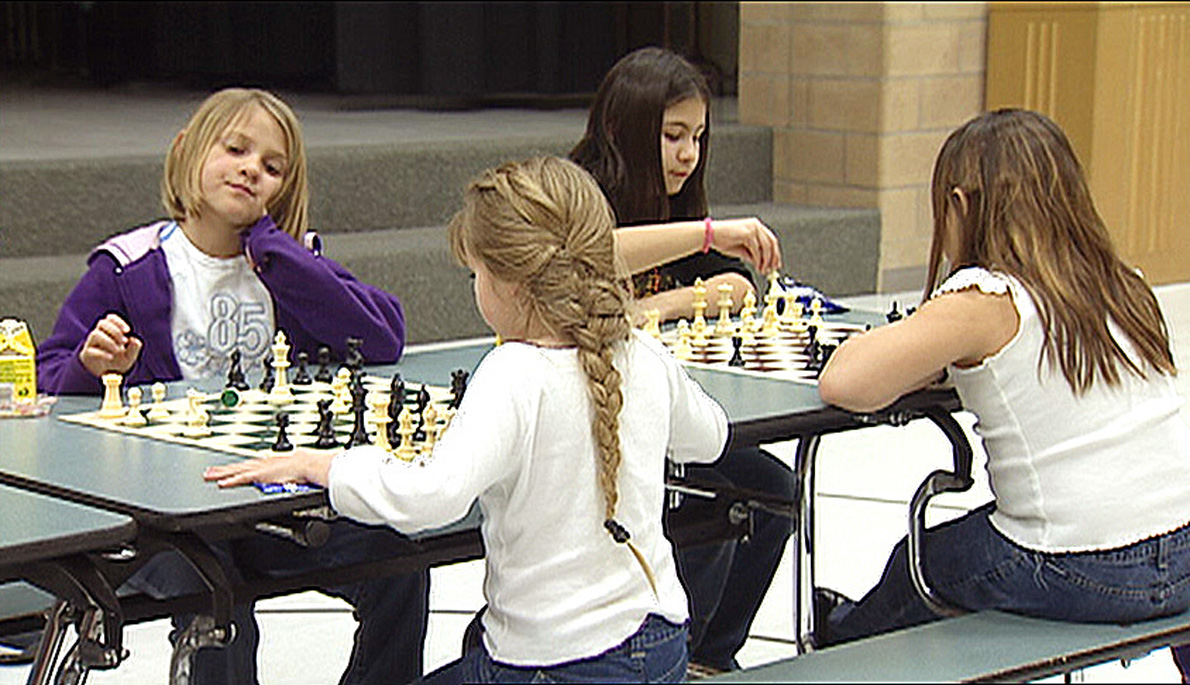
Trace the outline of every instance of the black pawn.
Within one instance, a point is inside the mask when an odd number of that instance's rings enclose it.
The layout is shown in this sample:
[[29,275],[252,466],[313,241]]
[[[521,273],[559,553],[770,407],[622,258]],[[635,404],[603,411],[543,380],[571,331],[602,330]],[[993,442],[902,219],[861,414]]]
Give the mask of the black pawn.
[[249,389],[241,364],[241,354],[239,350],[233,350],[230,356],[230,361],[226,387],[242,391]]
[[355,372],[363,368],[364,360],[361,350],[362,340],[354,337],[350,337],[346,339],[346,349],[344,365]]
[[898,309],[897,303],[894,301],[889,312],[886,315],[887,322],[892,323],[904,318],[902,313]]
[[313,380],[309,373],[307,366],[309,357],[308,353],[304,351],[299,351],[297,355],[298,365],[296,372],[291,382],[296,385],[308,385],[312,384]]
[[287,434],[287,430],[289,423],[289,414],[286,412],[277,412],[275,419],[277,430],[277,437],[272,449],[277,452],[290,451],[294,449],[293,445],[289,440]]
[[745,366],[745,361],[742,355],[742,346],[743,340],[741,336],[733,336],[731,339],[733,349],[733,353],[728,362],[728,366],[737,367],[741,368]]
[[264,364],[264,374],[260,384],[259,389],[265,392],[270,392],[275,384],[275,373],[273,367],[269,364]]
[[329,383],[333,381],[334,375],[330,368],[331,360],[331,349],[327,345],[323,345],[318,348],[317,355],[319,368],[314,377],[315,381]]

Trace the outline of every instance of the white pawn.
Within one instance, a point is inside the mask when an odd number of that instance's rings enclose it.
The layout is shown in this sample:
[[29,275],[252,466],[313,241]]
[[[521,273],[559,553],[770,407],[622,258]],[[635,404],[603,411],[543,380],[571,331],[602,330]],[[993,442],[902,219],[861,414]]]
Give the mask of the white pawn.
[[123,425],[134,426],[143,426],[147,424],[147,420],[140,410],[140,406],[142,398],[142,393],[141,389],[137,387],[129,388],[128,395],[129,405],[126,416],[122,421]]
[[153,421],[159,421],[169,418],[169,412],[163,405],[167,390],[164,383],[156,382],[151,387],[151,394],[153,399],[153,403],[149,410],[147,418]]
[[655,338],[661,339],[660,322],[660,310],[655,308],[651,309],[645,311],[646,323],[643,330]]

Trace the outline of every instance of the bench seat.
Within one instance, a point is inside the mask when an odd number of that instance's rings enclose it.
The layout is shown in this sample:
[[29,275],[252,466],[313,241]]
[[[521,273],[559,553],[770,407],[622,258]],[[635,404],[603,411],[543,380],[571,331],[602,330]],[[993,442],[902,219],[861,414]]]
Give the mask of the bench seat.
[[1136,659],[1155,649],[1190,640],[1190,613],[1128,625],[1069,623],[1025,617],[996,611],[985,611],[946,619],[819,650],[781,661],[703,679],[707,682],[849,682],[882,681],[950,682],[1022,681],[1060,674],[1119,659]]

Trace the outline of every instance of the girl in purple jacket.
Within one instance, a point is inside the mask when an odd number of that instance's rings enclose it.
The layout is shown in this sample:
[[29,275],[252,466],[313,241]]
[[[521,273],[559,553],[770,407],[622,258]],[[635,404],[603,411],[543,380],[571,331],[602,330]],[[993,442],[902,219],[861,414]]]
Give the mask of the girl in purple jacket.
[[156,222],[108,240],[91,253],[88,270],[65,301],[50,337],[39,347],[38,360],[40,390],[54,394],[97,394],[103,390],[98,376],[110,372],[124,374],[126,384],[210,378],[224,373],[231,352],[239,350],[246,369],[262,366],[276,328],[285,331],[295,350],[314,352],[322,344],[342,359],[347,337],[361,338],[363,358],[376,363],[394,363],[402,352],[405,330],[402,306],[397,297],[355,279],[346,269],[305,246],[316,247],[318,238],[307,231],[307,190],[306,159],[299,122],[285,103],[262,90],[226,89],[210,97],[175,139],[167,155],[161,198],[170,220]]
[[[169,218],[109,239],[90,254],[88,270],[63,304],[51,335],[38,350],[39,390],[53,394],[99,394],[101,374],[122,373],[126,385],[213,378],[225,373],[231,354],[238,351],[244,371],[260,368],[267,360],[275,330],[284,329],[295,350],[313,352],[325,344],[339,360],[345,357],[347,337],[360,338],[363,357],[371,363],[395,363],[402,352],[405,335],[403,308],[397,297],[359,281],[340,265],[318,254],[316,236],[307,232],[307,178],[305,149],[298,120],[287,104],[268,92],[230,87],[208,97],[173,141],[165,161],[161,198]],[[353,604],[361,623],[343,683],[404,682],[420,677],[428,598],[428,573],[423,572],[322,589]],[[232,570],[274,575],[391,555],[401,544],[390,532],[335,521],[329,541],[315,550],[260,535],[212,545],[212,549]],[[236,637],[226,648],[199,650],[189,672],[191,683],[255,683],[258,632],[250,602],[235,607]],[[206,585],[177,554],[165,553],[155,556],[128,581],[133,588],[159,598],[204,591]],[[172,640],[192,638],[183,632],[193,617],[175,616]]]

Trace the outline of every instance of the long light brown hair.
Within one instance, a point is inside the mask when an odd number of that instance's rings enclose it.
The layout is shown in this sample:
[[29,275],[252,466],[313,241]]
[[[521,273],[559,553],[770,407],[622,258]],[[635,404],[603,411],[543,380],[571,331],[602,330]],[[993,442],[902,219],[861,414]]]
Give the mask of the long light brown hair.
[[[1017,277],[1037,303],[1046,339],[1041,359],[1057,365],[1075,392],[1084,392],[1098,379],[1117,386],[1121,368],[1143,377],[1149,369],[1175,374],[1167,327],[1153,292],[1138,273],[1118,257],[1105,226],[1094,206],[1080,163],[1062,130],[1046,116],[1028,110],[1002,109],[975,117],[948,136],[937,158],[932,183],[934,230],[925,292],[927,297],[945,276],[943,248],[948,210],[957,218],[956,267],[979,266]],[[1109,321],[1114,322],[1134,345],[1140,362],[1132,361],[1109,332]],[[956,188],[966,196],[965,208],[955,193]]]
[[623,403],[621,375],[613,365],[614,345],[628,339],[631,328],[625,311],[631,298],[624,285],[613,238],[614,220],[610,206],[592,177],[573,162],[553,157],[539,157],[520,162],[512,162],[484,172],[466,189],[464,205],[449,224],[449,240],[456,259],[465,266],[469,260],[480,260],[495,278],[520,285],[530,314],[558,336],[574,343],[587,380],[587,387],[593,408],[592,429],[599,457],[598,475],[605,502],[606,522],[613,522],[618,499],[617,476],[622,455],[619,437],[619,415]]
[[300,123],[291,108],[277,96],[261,89],[228,88],[213,93],[202,102],[171,147],[166,157],[161,187],[161,201],[169,217],[180,221],[188,215],[198,216],[202,206],[201,181],[202,167],[211,149],[231,125],[251,114],[252,107],[259,107],[276,121],[285,138],[287,161],[280,188],[268,204],[269,214],[281,230],[302,242],[308,227],[308,189],[306,153]]

